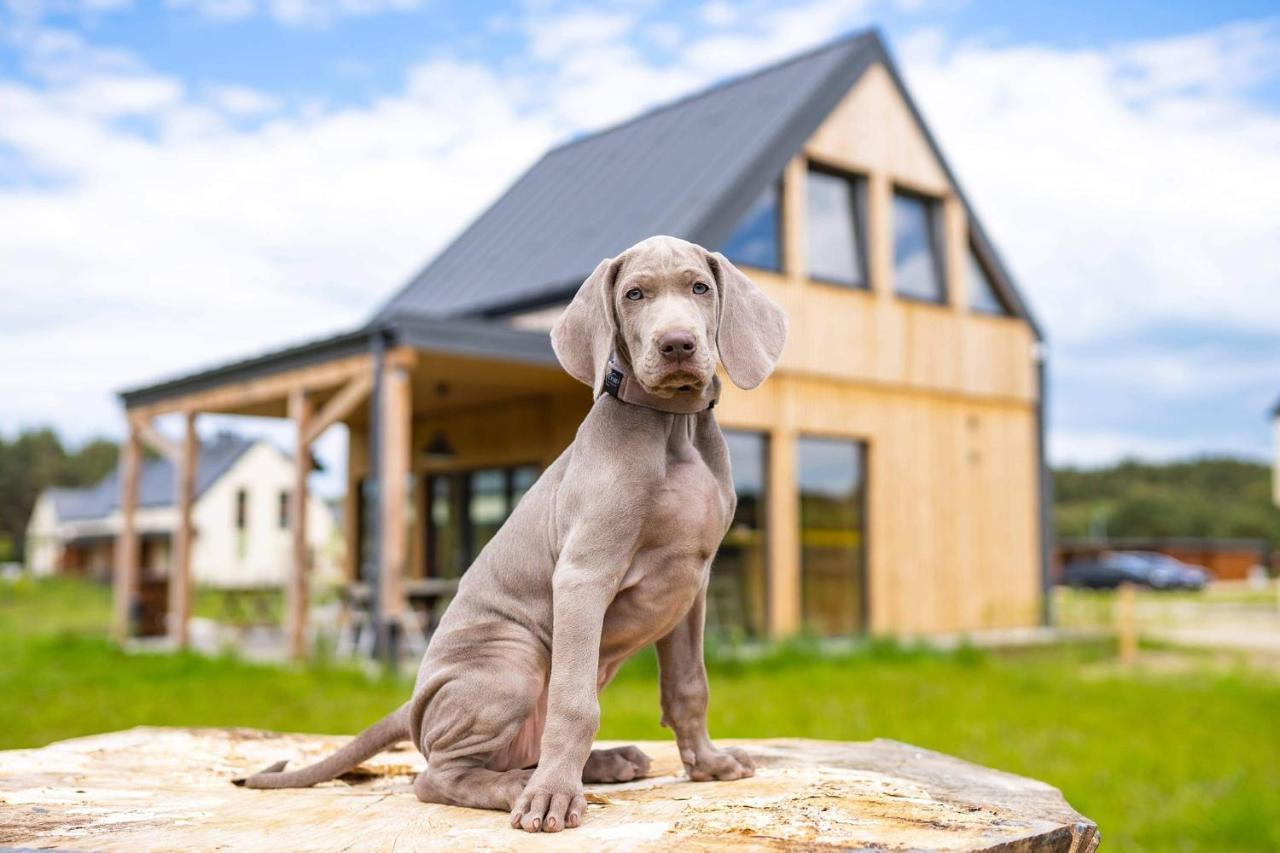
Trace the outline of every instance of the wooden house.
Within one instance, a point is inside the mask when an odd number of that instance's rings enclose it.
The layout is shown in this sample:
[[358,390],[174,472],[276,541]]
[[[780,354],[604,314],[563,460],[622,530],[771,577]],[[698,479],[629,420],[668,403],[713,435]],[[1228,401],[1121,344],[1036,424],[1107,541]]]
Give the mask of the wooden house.
[[[200,412],[289,417],[303,447],[339,420],[350,430],[347,575],[376,583],[375,604],[391,637],[414,591],[447,590],[538,473],[568,445],[593,396],[557,366],[545,332],[595,263],[652,234],[673,234],[725,252],[789,312],[792,333],[778,370],[760,389],[747,393],[726,384],[718,417],[728,436],[740,502],[737,517],[716,561],[708,606],[713,629],[745,636],[914,634],[1035,625],[1042,619],[1046,555],[1042,352],[1038,327],[908,94],[878,34],[865,31],[724,83],[551,150],[369,320],[351,331],[121,394],[132,429],[122,481],[127,518],[138,447],[158,414],[183,412],[189,426]],[[124,631],[138,544],[126,527],[119,550],[118,623]],[[287,618],[299,652],[306,594],[305,548],[298,545]],[[174,607],[185,607],[181,581],[173,591]]]

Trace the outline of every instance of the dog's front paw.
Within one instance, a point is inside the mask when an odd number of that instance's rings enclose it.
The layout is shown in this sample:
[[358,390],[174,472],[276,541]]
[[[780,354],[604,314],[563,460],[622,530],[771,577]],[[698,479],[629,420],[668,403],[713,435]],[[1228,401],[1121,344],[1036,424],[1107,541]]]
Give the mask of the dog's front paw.
[[565,782],[542,779],[535,773],[517,799],[511,814],[511,826],[530,832],[557,832],[565,828],[573,828],[579,826],[586,811],[586,804],[582,784],[576,780]]
[[736,780],[753,776],[755,771],[755,762],[744,749],[736,747],[728,747],[723,749],[713,748],[696,753],[688,749],[681,755],[689,778],[694,781]]

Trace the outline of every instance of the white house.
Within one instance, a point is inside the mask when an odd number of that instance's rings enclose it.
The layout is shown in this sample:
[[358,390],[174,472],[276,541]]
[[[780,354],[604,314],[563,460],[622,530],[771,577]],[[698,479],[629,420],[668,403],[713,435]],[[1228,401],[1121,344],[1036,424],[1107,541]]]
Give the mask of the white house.
[[[193,510],[192,574],[195,584],[223,588],[278,586],[285,582],[290,562],[289,498],[294,470],[289,457],[269,442],[222,433],[200,447]],[[115,538],[122,524],[119,507],[120,483],[115,471],[95,485],[83,488],[48,488],[39,496],[27,528],[27,569],[35,575],[66,574],[105,578],[113,571]],[[169,459],[157,458],[145,461],[140,472],[136,521],[141,543],[141,566],[144,576],[163,577],[169,569],[172,531],[175,527],[175,470]],[[339,528],[331,511],[320,498],[309,498],[307,526],[315,577],[337,579],[336,555],[340,553]]]

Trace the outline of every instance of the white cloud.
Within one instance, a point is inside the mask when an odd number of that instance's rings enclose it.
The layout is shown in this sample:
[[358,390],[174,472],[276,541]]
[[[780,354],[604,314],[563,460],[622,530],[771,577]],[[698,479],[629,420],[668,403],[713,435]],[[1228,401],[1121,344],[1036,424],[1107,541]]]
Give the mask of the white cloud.
[[280,99],[265,93],[244,86],[223,85],[211,87],[209,94],[212,102],[223,111],[233,116],[250,117],[278,111],[282,106]]
[[[1171,42],[1075,51],[968,44],[947,50],[936,37],[911,39],[903,48],[905,75],[967,186],[978,187],[977,206],[1045,318],[1054,344],[1093,340],[1139,326],[1170,321],[1272,328],[1280,314],[1280,247],[1273,224],[1280,219],[1280,159],[1274,155],[1280,136],[1280,116],[1250,105],[1242,89],[1251,79],[1234,70],[1238,56],[1280,53],[1280,29],[1265,23],[1225,28]],[[1170,56],[1180,57],[1178,74],[1169,71]]]
[[1122,459],[1139,459],[1152,462],[1168,461],[1201,455],[1230,454],[1233,448],[1206,446],[1200,436],[1177,440],[1155,439],[1142,433],[1106,430],[1085,430],[1076,432],[1053,432],[1049,438],[1049,455],[1054,466],[1095,467],[1110,464]]
[[166,0],[171,8],[193,12],[206,19],[221,22],[241,20],[265,14],[283,26],[320,26],[330,24],[336,19],[348,16],[367,16],[381,13],[410,11],[422,6],[422,0]]

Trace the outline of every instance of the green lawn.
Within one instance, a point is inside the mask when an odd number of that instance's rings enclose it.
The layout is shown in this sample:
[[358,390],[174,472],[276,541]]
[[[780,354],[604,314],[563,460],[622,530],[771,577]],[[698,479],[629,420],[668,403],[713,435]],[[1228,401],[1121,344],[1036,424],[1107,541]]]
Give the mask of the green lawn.
[[[798,736],[851,740],[888,736],[1043,780],[1060,787],[1075,807],[1100,823],[1107,850],[1277,850],[1280,838],[1280,677],[1223,659],[1148,648],[1137,672],[1117,667],[1105,643],[1001,653],[912,651],[874,644],[834,659],[793,647],[749,663],[712,661],[712,733],[723,737]],[[67,583],[0,585],[0,748],[39,745],[57,739],[140,724],[236,725],[323,732],[354,732],[405,699],[410,679],[370,679],[348,667],[317,665],[282,670],[233,660],[164,655],[122,655],[101,638],[108,613],[106,590]],[[602,738],[660,738],[655,663],[647,655],[627,666],[604,696]]]

